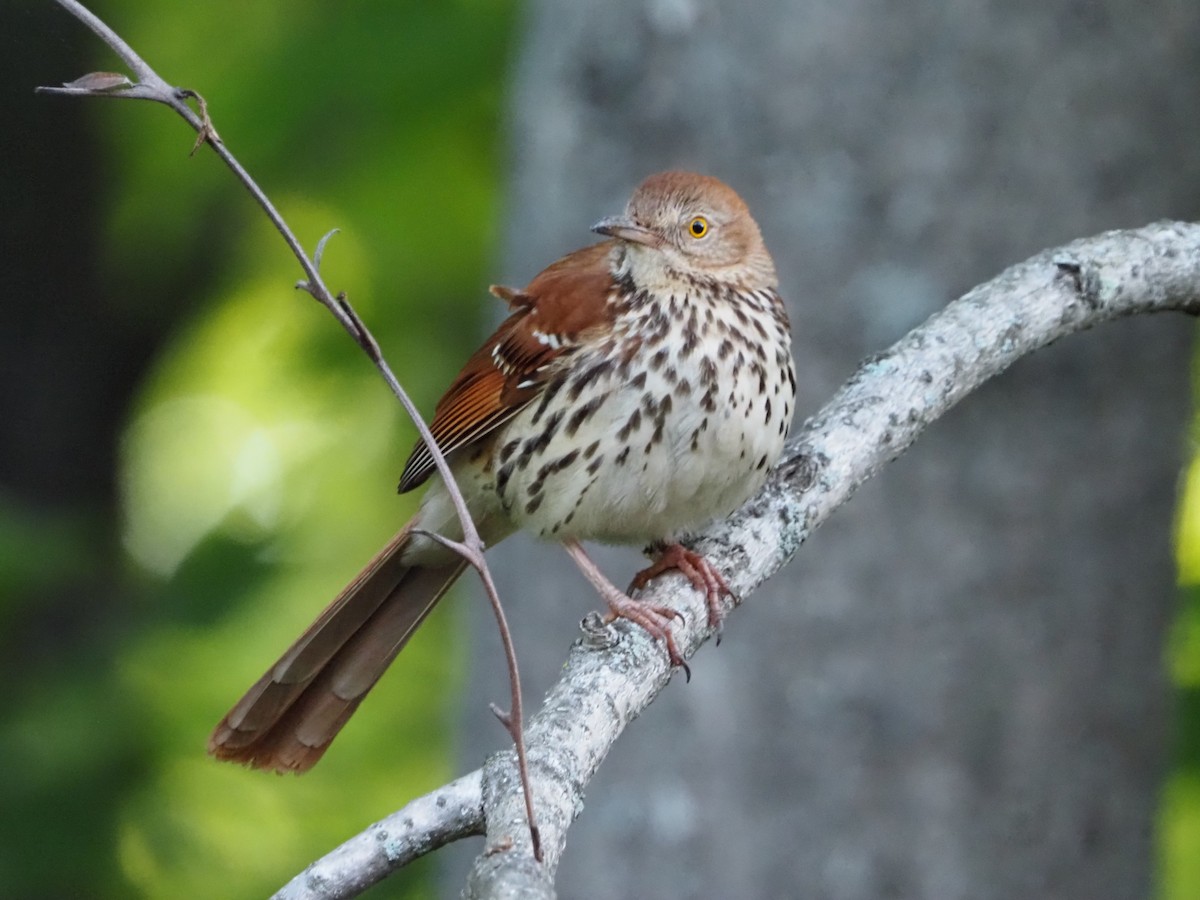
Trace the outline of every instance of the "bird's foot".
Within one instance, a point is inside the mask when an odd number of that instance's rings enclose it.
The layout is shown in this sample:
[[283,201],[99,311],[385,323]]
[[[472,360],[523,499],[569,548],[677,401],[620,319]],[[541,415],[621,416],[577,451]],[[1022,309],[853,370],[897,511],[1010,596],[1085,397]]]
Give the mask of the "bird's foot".
[[639,625],[654,638],[665,646],[671,667],[681,667],[690,682],[690,670],[678,648],[669,627],[674,619],[684,620],[683,614],[664,605],[641,602],[630,597],[614,585],[605,577],[576,540],[567,540],[563,545],[587,579],[592,583],[609,608],[609,616],[606,621],[611,622],[618,618],[624,618]]
[[632,583],[633,590],[640,590],[654,578],[668,571],[677,570],[687,578],[696,589],[705,593],[709,626],[719,632],[724,616],[720,603],[724,595],[737,598],[718,569],[703,556],[676,542],[672,542],[653,548],[658,557],[650,565],[636,574]]
[[683,669],[686,679],[690,681],[690,670],[679,651],[669,627],[673,620],[684,620],[682,613],[664,605],[648,603],[633,599],[618,590],[600,592],[610,611],[606,621],[611,622],[618,618],[623,618],[635,623],[665,646],[671,666]]

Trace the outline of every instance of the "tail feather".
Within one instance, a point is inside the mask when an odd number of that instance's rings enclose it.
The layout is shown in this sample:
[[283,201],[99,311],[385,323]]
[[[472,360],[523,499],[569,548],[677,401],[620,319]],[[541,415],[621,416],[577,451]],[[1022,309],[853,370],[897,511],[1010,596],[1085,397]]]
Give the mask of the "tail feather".
[[410,534],[407,526],[379,553],[217,725],[209,741],[209,752],[220,759],[243,763],[255,768],[302,772],[316,763],[368,692],[466,565],[457,560],[438,567],[406,566],[400,560]]

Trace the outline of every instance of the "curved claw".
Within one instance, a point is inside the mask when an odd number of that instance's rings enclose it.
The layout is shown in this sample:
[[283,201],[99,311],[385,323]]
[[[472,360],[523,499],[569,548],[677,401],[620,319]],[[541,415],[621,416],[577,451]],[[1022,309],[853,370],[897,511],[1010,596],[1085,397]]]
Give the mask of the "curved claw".
[[662,605],[642,603],[619,593],[610,594],[606,593],[604,598],[610,609],[608,621],[613,621],[618,618],[624,618],[640,626],[654,638],[664,644],[671,666],[682,668],[690,682],[690,670],[679,651],[669,628],[672,619],[686,620],[681,612]]
[[736,603],[738,599],[728,585],[720,571],[703,556],[677,543],[671,543],[658,548],[659,555],[655,561],[635,575],[632,584],[634,590],[641,590],[656,576],[675,569],[685,576],[696,589],[705,593],[709,626],[719,632],[724,616],[719,603],[724,595],[733,597]]

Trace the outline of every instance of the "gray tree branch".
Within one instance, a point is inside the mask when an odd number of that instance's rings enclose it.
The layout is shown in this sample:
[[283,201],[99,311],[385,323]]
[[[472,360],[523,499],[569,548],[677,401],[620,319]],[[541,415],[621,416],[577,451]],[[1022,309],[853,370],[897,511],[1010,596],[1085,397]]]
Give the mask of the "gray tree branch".
[[[797,430],[766,487],[734,515],[699,536],[693,546],[718,565],[737,594],[743,598],[788,562],[806,539],[872,475],[910,446],[924,429],[970,393],[1026,355],[1061,338],[1111,320],[1144,313],[1172,311],[1200,315],[1200,224],[1165,222],[1134,230],[1110,232],[1038,254],[964,295],[883,352],[865,361],[831,400]],[[554,897],[553,877],[572,821],[582,809],[586,786],[624,729],[666,686],[672,676],[661,647],[639,628],[623,621],[605,627],[597,620],[585,623],[585,635],[572,646],[564,671],[527,727],[529,763],[545,856],[543,866],[533,861],[524,814],[524,802],[511,750],[491,756],[482,769],[453,783],[469,795],[480,818],[457,832],[435,816],[426,832],[450,840],[485,828],[486,841],[463,892],[467,898]],[[419,854],[397,855],[393,860],[374,850],[380,829],[404,811],[367,830],[312,866],[276,896],[292,899],[349,897]],[[703,597],[678,575],[659,578],[646,593],[685,615],[674,635],[681,651],[689,658],[710,636]],[[439,841],[414,835],[408,846],[432,849]],[[414,804],[438,805],[439,790]]]
[[273,896],[279,900],[302,898],[354,897],[389,874],[430,851],[460,838],[483,833],[483,813],[481,797],[481,771],[477,770],[412,801],[313,863]]

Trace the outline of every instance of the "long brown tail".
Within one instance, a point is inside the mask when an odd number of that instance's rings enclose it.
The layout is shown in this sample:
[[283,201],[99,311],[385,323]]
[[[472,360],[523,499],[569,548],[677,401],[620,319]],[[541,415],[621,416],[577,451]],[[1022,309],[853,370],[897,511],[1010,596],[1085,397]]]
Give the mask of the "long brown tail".
[[399,561],[409,539],[410,525],[400,531],[216,726],[207,750],[219,759],[243,763],[255,768],[302,772],[313,767],[374,684],[466,565],[456,561],[441,567],[409,567]]

